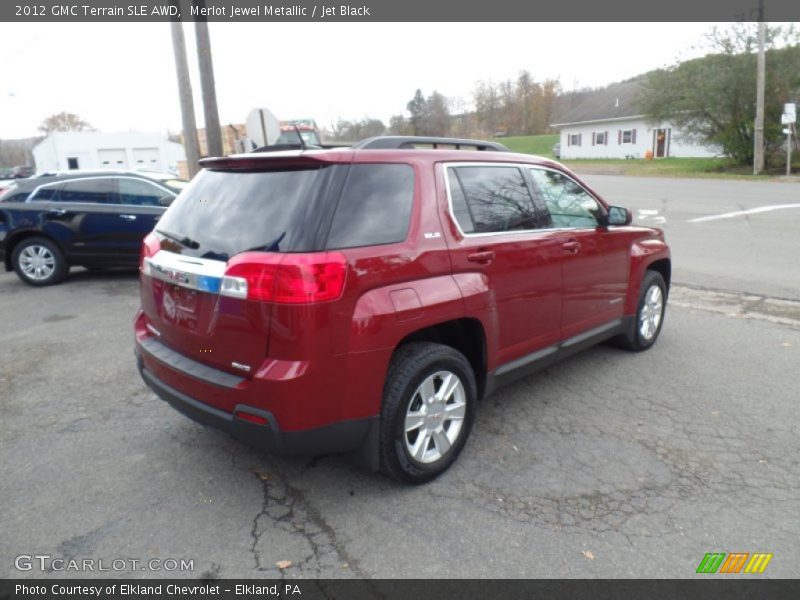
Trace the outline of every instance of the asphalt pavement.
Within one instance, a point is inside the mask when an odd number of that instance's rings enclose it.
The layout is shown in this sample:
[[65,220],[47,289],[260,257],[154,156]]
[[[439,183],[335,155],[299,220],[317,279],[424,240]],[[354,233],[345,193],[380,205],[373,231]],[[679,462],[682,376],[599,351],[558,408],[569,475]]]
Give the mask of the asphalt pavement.
[[633,209],[635,222],[664,228],[672,248],[675,282],[716,289],[753,292],[770,296],[800,299],[800,182],[755,182],[746,180],[654,178],[596,175],[587,175],[583,178],[609,202]]
[[[471,439],[455,467],[430,485],[407,487],[357,469],[344,458],[284,459],[269,457],[194,424],[157,399],[139,379],[133,359],[131,321],[138,303],[136,273],[89,273],[76,268],[67,283],[43,290],[26,287],[12,274],[0,274],[0,456],[0,577],[82,576],[191,577],[692,577],[705,552],[769,552],[775,555],[763,577],[800,577],[800,422],[797,417],[800,316],[799,238],[800,209],[783,209],[749,216],[689,223],[690,219],[754,207],[796,202],[798,186],[587,176],[604,195],[636,210],[646,224],[661,216],[674,252],[676,282],[661,339],[652,350],[637,355],[602,345],[495,393],[482,404]],[[193,560],[192,571],[126,569],[101,572],[17,571],[15,557],[35,554],[68,559]]]

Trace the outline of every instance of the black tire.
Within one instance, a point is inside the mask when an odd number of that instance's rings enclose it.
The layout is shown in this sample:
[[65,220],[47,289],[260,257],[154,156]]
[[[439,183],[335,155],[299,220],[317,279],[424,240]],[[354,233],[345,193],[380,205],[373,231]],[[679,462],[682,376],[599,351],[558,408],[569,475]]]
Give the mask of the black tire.
[[[12,255],[12,265],[15,271],[21,280],[29,285],[38,287],[52,285],[59,283],[67,277],[69,270],[69,266],[61,251],[57,245],[49,239],[41,237],[32,237],[23,240],[15,246]],[[37,247],[45,248],[52,260],[53,264],[52,269],[47,276],[39,278],[32,276],[25,272],[25,269],[21,261],[25,261],[23,253],[28,249]]]
[[[449,346],[428,342],[418,342],[401,346],[393,356],[385,383],[381,416],[381,437],[380,442],[381,470],[387,475],[404,483],[419,484],[432,480],[449,468],[463,449],[471,430],[474,419],[477,391],[474,372],[464,355]],[[435,422],[437,418],[436,410],[441,419],[434,439],[424,443],[424,438],[419,440],[423,455],[439,453],[441,434],[455,436],[438,459],[423,462],[412,456],[408,447],[409,437],[414,437],[414,432],[406,433],[406,418],[409,407],[422,405],[422,398],[417,392],[422,383],[431,378],[435,390],[441,390],[442,380],[437,377],[440,372],[456,375],[462,387],[451,395],[452,403],[445,399],[452,408],[461,403],[455,397],[463,394],[464,412],[459,430],[451,430],[455,422],[447,419],[448,409],[433,409],[429,406],[421,410],[432,410],[430,417]],[[421,427],[415,435],[422,435],[429,430]],[[435,388],[437,380],[440,387]]]
[[[631,320],[625,333],[617,338],[618,344],[625,349],[636,352],[647,350],[654,345],[658,338],[663,325],[666,307],[667,295],[666,284],[661,274],[652,270],[647,270],[643,278],[635,318]],[[641,329],[642,312],[645,308],[648,293],[654,285],[660,289],[662,303],[659,322],[653,334],[649,337],[644,336]]]

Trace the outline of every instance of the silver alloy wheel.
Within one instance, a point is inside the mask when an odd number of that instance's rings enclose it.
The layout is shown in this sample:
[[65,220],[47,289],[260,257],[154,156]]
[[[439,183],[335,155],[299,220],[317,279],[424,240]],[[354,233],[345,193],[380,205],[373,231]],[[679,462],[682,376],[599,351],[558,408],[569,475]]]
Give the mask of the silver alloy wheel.
[[19,259],[19,264],[21,269],[26,276],[32,280],[41,281],[45,280],[52,276],[55,270],[56,259],[52,252],[45,246],[35,244],[26,247],[20,252]]
[[449,452],[460,435],[466,414],[466,392],[463,384],[457,375],[449,371],[438,371],[425,379],[416,390],[408,406],[404,426],[404,443],[409,454],[420,463],[432,463],[438,461]]
[[660,286],[653,284],[648,289],[645,295],[645,300],[640,312],[639,321],[639,330],[641,335],[644,340],[649,341],[655,336],[661,321],[663,313],[663,294]]

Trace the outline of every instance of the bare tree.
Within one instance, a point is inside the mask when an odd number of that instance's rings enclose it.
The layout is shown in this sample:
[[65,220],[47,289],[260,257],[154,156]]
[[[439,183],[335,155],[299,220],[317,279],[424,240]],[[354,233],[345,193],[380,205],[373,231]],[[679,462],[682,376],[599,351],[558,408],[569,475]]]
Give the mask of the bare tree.
[[381,120],[372,118],[365,118],[357,121],[352,121],[339,119],[336,123],[331,126],[333,137],[336,141],[343,141],[354,142],[368,138],[382,135],[386,133],[386,127]]
[[392,135],[413,135],[413,126],[411,122],[402,115],[395,115],[390,118],[389,127],[389,133]]
[[60,112],[44,119],[37,129],[46,135],[52,132],[81,131],[96,131],[91,125],[76,114],[67,112]]
[[450,113],[447,99],[443,95],[435,91],[426,99],[425,106],[425,117],[422,135],[441,136],[446,136],[450,134]]

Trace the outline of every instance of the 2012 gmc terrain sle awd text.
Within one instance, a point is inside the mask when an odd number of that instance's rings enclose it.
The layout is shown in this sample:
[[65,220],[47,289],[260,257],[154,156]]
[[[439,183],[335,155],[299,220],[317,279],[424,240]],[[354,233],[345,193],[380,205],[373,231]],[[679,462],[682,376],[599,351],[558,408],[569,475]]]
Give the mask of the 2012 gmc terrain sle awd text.
[[540,369],[595,343],[613,338],[629,350],[642,351],[654,344],[662,326],[671,270],[669,249],[660,230],[632,225],[629,210],[611,206],[560,164],[532,156],[510,153],[500,144],[458,139],[381,137],[340,149],[268,152],[205,160],[204,169],[166,212],[144,243],[141,258],[141,309],[135,318],[136,356],[141,375],[157,395],[191,418],[272,453],[309,455],[353,451],[369,467],[411,484],[431,480],[450,466],[462,450],[473,424],[477,402],[501,384]]

